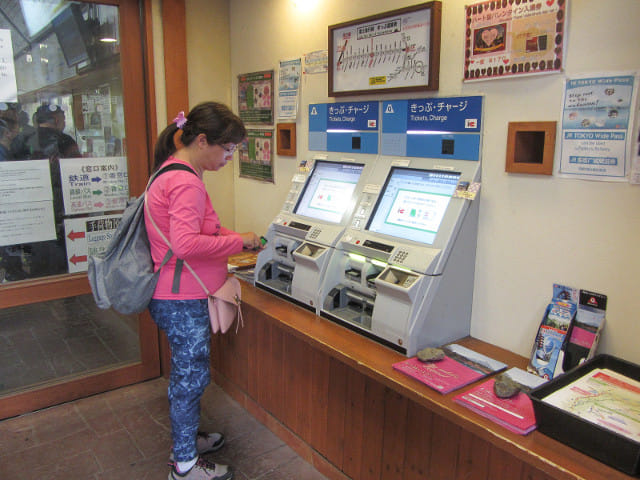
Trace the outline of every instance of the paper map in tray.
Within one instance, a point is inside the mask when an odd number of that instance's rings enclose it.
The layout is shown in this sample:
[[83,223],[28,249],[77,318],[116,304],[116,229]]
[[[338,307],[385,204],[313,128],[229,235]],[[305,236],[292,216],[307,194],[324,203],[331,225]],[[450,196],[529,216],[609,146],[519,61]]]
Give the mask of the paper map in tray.
[[542,401],[623,436],[636,442],[640,441],[640,382],[632,379],[609,369],[594,369],[582,377],[545,397]]
[[406,374],[416,379],[441,393],[445,394],[469,384],[484,377],[490,373],[496,372],[506,368],[505,364],[456,344],[450,344],[442,348],[446,355],[442,360],[423,363],[415,357],[393,364],[393,368]]

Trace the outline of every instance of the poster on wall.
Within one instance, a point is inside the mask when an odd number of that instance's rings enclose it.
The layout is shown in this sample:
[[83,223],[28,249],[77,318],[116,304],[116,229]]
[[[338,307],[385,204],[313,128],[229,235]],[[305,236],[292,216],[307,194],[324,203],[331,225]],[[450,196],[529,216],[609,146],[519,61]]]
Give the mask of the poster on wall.
[[320,50],[316,51],[310,52],[304,55],[303,74],[313,74],[326,73],[328,70],[328,50]]
[[573,77],[565,79],[562,117],[561,142],[561,158],[560,173],[594,180],[615,181],[626,181],[629,173],[630,165],[630,140],[635,136],[632,129],[635,104],[637,78],[635,72]]
[[278,119],[285,121],[295,122],[298,112],[299,94],[301,71],[301,58],[290,60],[280,61],[278,91]]
[[274,113],[274,70],[250,73],[238,75],[238,97],[239,115],[243,122],[250,124],[273,125]]
[[557,73],[563,70],[566,30],[567,0],[526,0],[515,2],[511,0],[491,0],[466,6],[466,25],[464,67],[464,82],[496,79],[523,75]]
[[240,177],[248,178],[274,183],[273,166],[273,130],[248,130],[246,138],[241,145],[239,151]]
[[630,183],[635,184],[640,184],[640,104],[636,101],[636,128],[633,134],[634,138],[632,142],[633,145],[631,154],[632,160],[630,179]]

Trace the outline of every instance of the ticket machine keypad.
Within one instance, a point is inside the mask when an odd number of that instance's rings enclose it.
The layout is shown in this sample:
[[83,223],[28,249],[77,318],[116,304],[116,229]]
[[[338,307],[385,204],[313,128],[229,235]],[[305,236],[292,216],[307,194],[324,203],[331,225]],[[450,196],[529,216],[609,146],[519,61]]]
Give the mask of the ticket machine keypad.
[[308,238],[313,240],[317,239],[320,234],[322,230],[319,228],[313,228],[309,234],[308,233]]
[[391,260],[392,262],[397,263],[403,263],[404,261],[407,257],[409,253],[408,251],[404,250],[398,250],[393,256]]

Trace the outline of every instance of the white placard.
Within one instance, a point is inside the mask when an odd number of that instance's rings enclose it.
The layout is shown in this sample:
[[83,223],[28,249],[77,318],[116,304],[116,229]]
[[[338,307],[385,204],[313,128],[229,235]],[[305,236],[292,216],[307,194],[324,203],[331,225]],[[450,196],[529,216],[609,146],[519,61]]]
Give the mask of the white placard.
[[98,216],[87,218],[68,219],[64,221],[66,235],[65,238],[69,273],[83,272],[87,270],[89,256],[94,256],[104,252],[116,229],[122,216],[120,215],[109,215],[105,216]]
[[14,103],[18,102],[17,93],[17,87],[15,69],[11,37],[11,31],[7,29],[0,29],[0,102]]
[[0,246],[13,245],[41,241],[52,240],[56,238],[52,199],[53,199],[48,160],[31,160],[29,161],[8,161],[0,162]]

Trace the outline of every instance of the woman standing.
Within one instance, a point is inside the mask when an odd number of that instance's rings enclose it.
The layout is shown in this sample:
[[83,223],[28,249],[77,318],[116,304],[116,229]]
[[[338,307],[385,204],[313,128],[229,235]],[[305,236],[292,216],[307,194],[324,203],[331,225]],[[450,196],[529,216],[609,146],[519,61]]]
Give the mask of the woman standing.
[[218,290],[227,278],[227,257],[246,248],[251,249],[260,247],[259,238],[253,233],[236,233],[221,226],[202,179],[203,171],[217,171],[231,159],[237,145],[247,134],[241,119],[223,105],[211,101],[195,106],[186,117],[182,113],[159,135],[154,152],[155,171],[171,163],[182,163],[194,171],[172,170],[157,177],[147,191],[148,214],[145,219],[153,259],[157,270],[169,248],[151,222],[149,215],[170,243],[174,256],[161,270],[158,283],[149,308],[152,318],[167,335],[171,349],[171,373],[168,393],[174,457],[168,479],[228,480],[234,476],[226,465],[210,463],[198,455],[218,450],[225,441],[220,433],[207,434],[198,431],[200,412],[200,399],[210,380],[210,328],[206,293],[187,269],[181,271],[179,288],[173,285],[176,258],[186,261],[212,293]]

